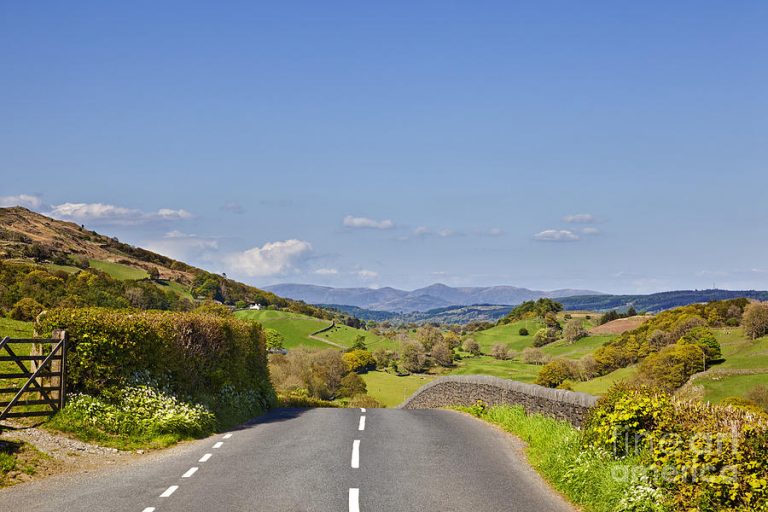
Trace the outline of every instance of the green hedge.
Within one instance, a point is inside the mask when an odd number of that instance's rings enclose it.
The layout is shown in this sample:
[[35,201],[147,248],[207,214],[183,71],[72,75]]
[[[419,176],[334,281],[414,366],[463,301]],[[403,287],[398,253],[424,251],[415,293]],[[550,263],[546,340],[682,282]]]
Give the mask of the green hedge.
[[154,381],[178,395],[207,405],[214,411],[237,408],[237,404],[231,404],[233,396],[247,395],[252,407],[266,408],[274,404],[275,398],[269,378],[264,337],[261,327],[257,324],[213,315],[157,311],[131,311],[98,308],[54,309],[41,316],[37,331],[47,335],[54,329],[63,329],[68,332],[71,345],[68,356],[69,390],[96,396],[117,396],[122,388],[137,379]]

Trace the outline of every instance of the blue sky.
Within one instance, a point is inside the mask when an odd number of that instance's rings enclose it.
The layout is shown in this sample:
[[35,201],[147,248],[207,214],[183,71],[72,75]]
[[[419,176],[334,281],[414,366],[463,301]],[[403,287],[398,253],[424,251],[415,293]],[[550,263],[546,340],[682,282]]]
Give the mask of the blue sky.
[[436,282],[458,285],[509,284],[544,289],[576,287],[612,292],[647,292],[679,288],[768,288],[768,4],[764,2],[447,2],[5,2],[0,3],[0,204],[23,204],[257,285],[297,281],[342,286],[394,286],[410,289]]

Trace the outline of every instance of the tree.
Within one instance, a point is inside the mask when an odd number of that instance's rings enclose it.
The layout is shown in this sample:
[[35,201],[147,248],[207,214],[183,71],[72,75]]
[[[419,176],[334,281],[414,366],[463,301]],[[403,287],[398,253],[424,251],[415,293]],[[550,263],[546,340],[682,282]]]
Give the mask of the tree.
[[423,372],[426,367],[426,354],[422,344],[408,341],[403,343],[400,355],[400,364],[407,372],[418,373]]
[[634,306],[630,306],[627,311],[625,315],[626,317],[630,317],[637,316],[638,313],[634,307]]
[[538,330],[534,336],[534,347],[540,347],[546,345],[553,342],[557,340],[560,333],[558,329],[552,328],[543,328]]
[[152,266],[147,269],[147,272],[150,280],[158,280],[160,277],[160,273],[157,267]]
[[742,325],[746,336],[753,340],[759,338],[768,334],[768,303],[749,303],[746,307],[742,316]]
[[536,384],[552,388],[555,388],[561,385],[565,380],[573,378],[574,374],[572,363],[563,359],[555,359],[546,364],[540,371],[535,382]]
[[478,342],[472,338],[468,338],[468,339],[464,341],[463,347],[464,351],[469,353],[474,356],[477,356],[481,354],[481,350]]
[[705,355],[707,363],[721,359],[722,355],[720,345],[716,338],[715,334],[707,327],[696,327],[684,335],[677,343],[684,344],[695,345],[701,348]]
[[366,394],[367,392],[367,387],[364,380],[356,373],[349,373],[341,379],[338,395],[340,397],[353,397],[357,395]]
[[431,325],[424,325],[417,330],[416,335],[417,338],[421,343],[426,351],[431,351],[432,347],[437,343],[443,341],[443,336],[440,330]]
[[442,335],[443,341],[447,344],[448,348],[452,350],[457,348],[461,346],[461,340],[459,336],[455,333],[450,330]]
[[669,390],[673,390],[683,385],[691,375],[704,370],[704,363],[701,349],[697,346],[686,344],[675,344],[664,347],[661,351],[650,355],[640,363],[639,372],[640,379],[647,381],[651,384]]
[[521,336],[527,336],[529,335],[529,331],[527,328],[523,327],[519,329],[518,334]]
[[588,332],[583,328],[581,319],[570,319],[567,323],[563,331],[563,337],[568,343],[572,343],[587,336]]
[[10,317],[15,320],[28,321],[34,321],[39,314],[43,311],[44,307],[34,299],[25,297],[15,303],[10,313]]
[[366,350],[354,349],[343,354],[342,358],[350,372],[364,372],[376,368],[376,362],[371,353]]
[[354,349],[362,350],[366,350],[367,348],[365,341],[366,337],[366,336],[361,334],[356,336],[355,340],[351,348]]
[[499,360],[507,360],[509,355],[509,350],[507,346],[503,344],[494,344],[491,350],[491,356]]
[[453,352],[445,342],[441,342],[434,345],[432,350],[431,355],[435,363],[439,365],[444,367],[448,367],[452,366],[453,362]]
[[264,332],[266,344],[266,348],[269,350],[282,350],[284,347],[285,338],[280,332],[274,329],[270,328],[265,328]]
[[522,353],[522,361],[527,364],[531,364],[540,365],[546,364],[550,358],[540,349],[532,347],[526,347]]

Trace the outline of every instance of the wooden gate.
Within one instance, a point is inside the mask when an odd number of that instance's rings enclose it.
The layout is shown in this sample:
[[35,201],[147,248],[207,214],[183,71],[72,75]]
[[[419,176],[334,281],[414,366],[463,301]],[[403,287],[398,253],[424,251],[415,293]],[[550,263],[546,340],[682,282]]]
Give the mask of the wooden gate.
[[[63,408],[66,395],[66,364],[67,336],[65,331],[54,331],[51,339],[12,339],[6,336],[0,342],[0,419],[19,417],[48,416]],[[16,351],[29,354],[19,356]],[[14,346],[23,348],[14,351]],[[22,350],[28,346],[29,350]]]

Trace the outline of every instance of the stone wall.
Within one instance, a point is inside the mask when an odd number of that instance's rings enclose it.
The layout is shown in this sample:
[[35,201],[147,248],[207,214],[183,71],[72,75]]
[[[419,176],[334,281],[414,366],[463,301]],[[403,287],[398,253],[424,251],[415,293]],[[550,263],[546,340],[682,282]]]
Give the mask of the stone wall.
[[555,389],[488,376],[446,376],[437,379],[419,389],[399,407],[406,409],[438,408],[455,405],[460,406],[470,406],[481,400],[489,405],[522,405],[528,413],[539,413],[570,422],[578,427],[583,424],[589,411],[596,403],[597,397],[584,393]]

